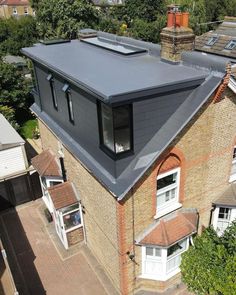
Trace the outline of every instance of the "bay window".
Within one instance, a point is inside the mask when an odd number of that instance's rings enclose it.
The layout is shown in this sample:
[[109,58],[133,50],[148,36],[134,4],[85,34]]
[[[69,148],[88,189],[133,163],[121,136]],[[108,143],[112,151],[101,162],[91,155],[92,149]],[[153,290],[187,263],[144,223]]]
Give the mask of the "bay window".
[[121,154],[126,152],[132,150],[132,110],[131,105],[128,105],[116,107],[111,107],[101,103],[98,108],[99,112],[99,117],[100,137],[101,147],[105,148],[105,151],[107,151],[114,155]]
[[176,243],[168,248],[163,248],[152,246],[142,246],[142,277],[155,280],[160,280],[164,281],[168,279],[176,274],[180,272],[181,257],[182,253],[188,249],[189,245],[189,237],[188,237]]
[[158,217],[162,215],[164,215],[180,207],[182,205],[178,203],[179,199],[179,195],[180,177],[180,168],[177,168],[162,174],[158,175],[157,180],[157,190],[156,194],[157,198],[156,202],[157,204],[157,215]]

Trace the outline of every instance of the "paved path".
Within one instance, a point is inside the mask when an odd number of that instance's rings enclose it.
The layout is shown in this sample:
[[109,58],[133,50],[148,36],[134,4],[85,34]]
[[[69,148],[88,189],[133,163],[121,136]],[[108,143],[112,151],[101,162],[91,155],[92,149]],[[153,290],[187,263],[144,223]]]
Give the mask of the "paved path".
[[[4,243],[8,253],[8,258],[12,267],[12,270],[20,295],[41,295],[45,294],[50,295],[106,295],[117,294],[112,290],[112,286],[107,277],[100,270],[100,274],[96,272],[97,264],[93,257],[86,258],[89,252],[83,250],[86,246],[79,247],[71,252],[71,255],[60,255],[62,254],[54,241],[40,212],[41,200],[36,201],[19,207],[15,210],[11,210],[2,214],[0,218],[0,229],[3,234]],[[103,282],[100,278],[103,277]]]

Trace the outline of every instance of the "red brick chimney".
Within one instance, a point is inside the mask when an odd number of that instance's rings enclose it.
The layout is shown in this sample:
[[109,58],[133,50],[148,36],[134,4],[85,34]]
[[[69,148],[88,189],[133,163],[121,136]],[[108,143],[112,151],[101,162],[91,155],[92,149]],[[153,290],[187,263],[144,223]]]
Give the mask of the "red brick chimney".
[[161,58],[169,61],[178,63],[181,59],[181,52],[186,51],[193,50],[195,37],[191,28],[189,28],[189,12],[181,12],[178,5],[173,4],[168,6],[167,19],[167,27],[164,28],[160,34],[161,38]]

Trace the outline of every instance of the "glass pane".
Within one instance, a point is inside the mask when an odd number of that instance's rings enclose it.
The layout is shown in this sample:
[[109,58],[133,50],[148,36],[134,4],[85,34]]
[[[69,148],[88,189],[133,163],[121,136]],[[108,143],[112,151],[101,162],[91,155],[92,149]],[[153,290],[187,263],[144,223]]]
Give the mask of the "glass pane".
[[65,227],[66,230],[79,225],[81,224],[81,219],[80,212],[79,210],[71,213],[69,213],[63,216],[63,219]]
[[49,185],[50,187],[63,183],[61,181],[49,181]]
[[146,247],[146,255],[151,256],[153,256],[153,248],[151,247]]
[[79,208],[79,204],[77,203],[75,204],[74,204],[65,208],[60,209],[60,211],[64,214],[68,212],[72,211],[78,208]]
[[71,95],[72,94],[68,93],[69,105],[69,112],[70,120],[73,121],[74,121],[73,106]]
[[130,109],[129,105],[126,106],[118,107],[113,110],[114,122],[115,142],[116,149],[116,153],[118,153],[126,151],[131,149],[130,136],[131,136],[130,131]]
[[229,220],[230,218],[230,210],[229,208],[225,208],[221,207],[219,210],[219,217],[218,215],[219,219],[224,219]]
[[164,177],[157,180],[157,188],[160,189],[164,188],[168,186],[176,183],[177,176],[177,172],[176,172],[172,174]]
[[114,142],[113,129],[112,110],[111,108],[103,104],[101,104],[101,116],[102,124],[103,140],[103,144],[111,150],[115,152],[114,147]]
[[161,249],[157,248],[153,249],[155,250],[155,256],[160,257],[161,257]]
[[169,248],[167,250],[167,256],[169,256],[175,254],[176,254],[185,250],[187,246],[187,241],[186,239],[182,241],[175,244]]
[[175,189],[172,189],[163,193],[159,194],[157,194],[157,206],[160,206],[166,203],[167,202],[172,200],[175,199],[177,191],[177,188],[173,188]]

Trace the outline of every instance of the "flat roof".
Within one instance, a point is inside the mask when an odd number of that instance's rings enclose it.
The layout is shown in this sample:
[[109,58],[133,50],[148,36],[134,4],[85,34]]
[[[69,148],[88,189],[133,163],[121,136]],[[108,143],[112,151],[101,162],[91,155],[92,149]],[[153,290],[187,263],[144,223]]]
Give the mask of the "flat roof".
[[[203,69],[199,69],[181,64],[176,65],[161,61],[159,56],[151,54],[148,45],[146,48],[138,46],[134,44],[128,44],[126,45],[136,47],[147,51],[142,53],[127,56],[87,43],[89,39],[83,42],[77,40],[73,40],[68,43],[49,45],[38,44],[32,47],[22,49],[23,54],[35,61],[49,68],[53,71],[64,77],[77,86],[97,96],[97,98],[109,103],[116,103],[126,99],[132,99],[132,95],[136,98],[156,94],[162,92],[169,91],[172,86],[175,89],[200,85],[209,73]],[[116,42],[116,44],[124,45],[124,42]],[[111,44],[115,41],[110,40]],[[156,45],[157,50],[160,47]],[[152,47],[156,46],[152,44]]]

